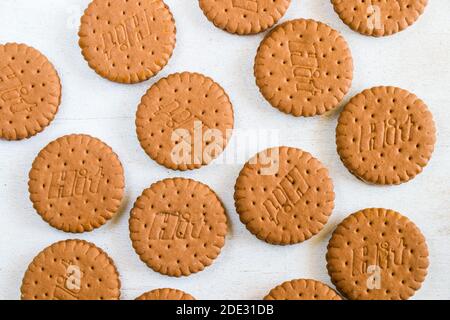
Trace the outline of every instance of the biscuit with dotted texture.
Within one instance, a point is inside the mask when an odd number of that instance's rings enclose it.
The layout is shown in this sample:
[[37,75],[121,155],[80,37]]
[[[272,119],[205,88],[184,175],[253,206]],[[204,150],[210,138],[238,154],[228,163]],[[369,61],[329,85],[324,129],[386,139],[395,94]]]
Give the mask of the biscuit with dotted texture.
[[136,298],[136,300],[195,300],[195,298],[189,294],[177,289],[167,288],[163,288],[159,289],[155,289],[145,293]]
[[79,31],[79,44],[82,50],[82,54],[92,69],[101,76],[115,82],[124,83],[136,83],[147,80],[157,74],[168,62],[174,50],[176,39],[176,31],[175,22],[168,6],[161,0],[95,0],[90,3],[81,20],[81,25]]
[[379,208],[372,208],[359,211],[344,219],[337,227],[333,233],[328,245],[328,249],[326,257],[328,272],[334,285],[343,295],[352,300],[404,300],[409,298],[419,289],[427,274],[428,263],[428,249],[424,237],[416,225],[406,217],[392,210]]
[[351,86],[353,75],[353,63],[351,53],[345,39],[335,30],[323,23],[312,20],[299,19],[286,22],[273,29],[262,41],[257,51],[254,67],[254,72],[256,83],[265,99],[274,107],[285,113],[297,116],[312,116],[322,114],[337,107]]
[[272,289],[264,298],[264,300],[343,300],[332,288],[321,282],[315,280],[309,279],[294,279],[296,280],[286,281]]
[[331,0],[335,10],[345,24],[355,31],[365,35],[378,37],[391,35],[401,31],[412,25],[423,13],[429,0],[403,0],[399,1],[389,0]]
[[225,238],[227,231],[227,219],[224,207],[214,191],[204,184],[190,179],[178,178],[160,180],[143,191],[142,195],[137,199],[131,212],[129,223],[130,235],[134,249],[142,261],[155,271],[166,275],[178,277],[185,276],[201,271],[216,259],[225,243]]
[[142,98],[136,113],[136,131],[140,144],[147,154],[158,163],[168,168],[178,170],[187,170],[196,169],[211,162],[224,150],[230,138],[234,123],[233,107],[228,96],[222,87],[210,78],[198,73],[183,72],[172,74],[160,80],[151,87]]
[[278,22],[278,21],[286,12],[290,4],[291,0],[199,0],[200,7],[207,18],[217,27],[230,33],[242,35],[254,34],[262,32],[268,29]]
[[117,213],[121,204],[124,193],[124,172],[120,160],[110,147],[98,139],[84,134],[73,134],[58,138],[43,148],[33,162],[29,177],[29,188],[30,198],[34,207],[41,217],[52,226],[63,231],[76,233],[90,231],[103,225]]
[[[272,244],[285,245],[303,242],[321,231],[328,219],[334,207],[334,194],[332,181],[328,174],[328,170],[315,158],[307,152],[292,147],[279,147],[266,150],[259,153],[245,164],[236,181],[234,197],[236,209],[241,221],[251,233],[260,239]],[[268,159],[273,159],[272,163],[268,165]]]
[[61,100],[61,86],[60,79],[54,67],[44,55],[37,50],[24,44],[8,43],[0,46],[0,139],[13,140],[21,140],[35,135],[45,129],[54,118],[58,110]]
[[413,94],[405,90],[394,87],[375,87],[364,91],[351,99],[340,114],[336,131],[337,150],[343,163],[352,174],[366,182],[375,184],[388,185],[404,183],[413,178],[422,171],[430,159],[433,152],[436,139],[436,130],[432,115],[423,101]]
[[37,255],[30,264],[23,278],[21,289],[21,300],[118,300],[120,297],[120,289],[121,285],[118,272],[112,260],[104,251],[93,244],[82,240],[66,240],[52,244]]

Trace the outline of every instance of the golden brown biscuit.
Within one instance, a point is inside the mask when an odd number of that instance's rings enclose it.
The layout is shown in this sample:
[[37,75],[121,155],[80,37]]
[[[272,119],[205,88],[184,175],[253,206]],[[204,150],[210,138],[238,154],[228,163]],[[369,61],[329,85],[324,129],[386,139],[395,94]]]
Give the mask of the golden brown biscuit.
[[328,245],[327,260],[327,268],[333,282],[338,290],[348,298],[353,300],[360,299],[368,300],[393,299],[408,299],[419,289],[427,274],[428,260],[428,251],[424,236],[416,226],[406,217],[392,210],[376,208],[360,210],[349,216],[340,223],[334,232]]
[[24,44],[8,43],[4,45],[0,45],[0,139],[17,140],[28,138],[42,131],[54,118],[60,104],[61,98],[61,85],[59,77],[53,66],[44,55],[35,49]]
[[136,300],[195,300],[195,298],[189,294],[177,289],[166,288],[163,288],[159,289],[155,289],[145,293],[136,298]]
[[225,148],[230,138],[234,122],[233,109],[228,96],[221,86],[208,77],[197,73],[182,72],[173,74],[160,80],[151,87],[143,97],[136,113],[136,127],[137,135],[141,145],[147,154],[158,163],[170,169],[183,170],[195,169],[207,164],[217,157]]
[[120,161],[111,148],[101,141],[88,135],[78,134],[73,134],[58,138],[42,149],[34,161],[29,176],[29,187],[30,197],[34,207],[44,220],[57,229],[68,232],[79,232],[90,231],[102,225],[118,212],[124,193],[124,173]]
[[393,87],[376,87],[364,91],[352,98],[344,108],[339,118],[336,133],[337,150],[344,164],[350,172],[366,182],[385,185],[398,184],[408,181],[421,172],[428,162],[434,149],[435,139],[435,126],[432,116],[424,102],[408,91]]
[[272,244],[284,245],[298,243],[306,240],[319,232],[326,223],[334,207],[334,197],[333,184],[326,168],[315,158],[309,153],[295,148],[283,147],[264,150],[247,162],[241,171],[235,185],[235,191],[234,196],[236,209],[239,215],[241,222],[245,224],[248,230],[260,239]]
[[259,33],[266,30],[276,24],[280,18],[284,15],[290,4],[290,0],[199,0],[199,5],[205,15],[215,26],[231,33],[242,35]]
[[174,19],[167,5],[161,0],[93,0],[86,10],[82,18],[79,33],[79,43],[84,57],[91,68],[101,76],[115,82],[124,83],[137,83],[148,79],[156,74],[166,65],[174,50],[176,30]]
[[224,207],[215,193],[207,186],[191,179],[175,178],[162,180],[153,184],[137,199],[131,212],[129,223],[130,235],[134,249],[143,261],[154,271],[171,276],[186,276],[201,271],[212,263],[219,254],[224,244],[227,231],[227,219]]
[[405,29],[414,23],[424,11],[429,0],[331,0],[335,10],[343,21],[346,24],[352,29],[362,34],[376,37],[391,35]]
[[24,300],[117,300],[120,296],[120,284],[119,275],[115,266],[112,260],[104,251],[93,244],[82,240],[65,240],[53,244],[45,249],[37,255],[29,266],[24,276],[21,288],[21,298]]
[[307,279],[297,279],[295,280],[287,281],[277,286],[270,291],[269,294],[264,297],[264,300],[343,300],[332,288],[321,282],[315,280]]
[[353,64],[351,54],[347,44],[343,37],[336,31],[323,23],[312,20],[298,19],[286,22],[278,26],[267,35],[261,43],[256,54],[254,69],[257,84],[262,94],[271,105],[283,112],[297,116],[310,116],[319,115],[337,107],[351,86],[353,74]]

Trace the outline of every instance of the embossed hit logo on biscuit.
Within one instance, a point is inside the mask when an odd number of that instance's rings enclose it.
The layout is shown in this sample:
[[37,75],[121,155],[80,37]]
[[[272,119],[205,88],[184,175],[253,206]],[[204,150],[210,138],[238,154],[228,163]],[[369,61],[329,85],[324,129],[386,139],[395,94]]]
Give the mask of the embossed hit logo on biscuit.
[[105,179],[105,175],[103,173],[103,167],[99,166],[92,174],[86,169],[70,170],[66,170],[54,172],[52,174],[48,197],[49,199],[60,198],[65,198],[77,196],[82,196],[88,193],[93,194],[97,194],[99,191],[101,183]]
[[397,239],[393,239],[389,241],[382,241],[378,243],[369,243],[357,248],[353,249],[349,262],[352,267],[352,275],[356,276],[363,274],[369,274],[375,270],[374,265],[381,270],[387,270],[403,265],[406,252],[405,242],[404,238],[399,238]]
[[191,131],[194,129],[194,125],[196,122],[201,123],[202,127],[209,130],[212,126],[207,123],[212,120],[201,117],[206,114],[197,106],[191,105],[187,105],[176,100],[174,100],[168,104],[160,106],[160,107],[153,116],[159,118],[167,128],[174,130],[179,129],[185,129]]
[[413,120],[413,115],[406,115],[405,119],[390,117],[384,120],[374,121],[361,125],[359,134],[357,138],[359,142],[359,149],[361,152],[366,151],[380,150],[387,147],[391,147],[400,146],[402,143],[406,143],[412,140],[414,131],[418,131],[417,123]]
[[52,142],[41,151],[33,163],[30,173],[29,190],[34,207],[44,220],[53,226],[64,231],[73,232],[79,232],[90,231],[102,225],[118,212],[123,195],[124,183],[123,168],[116,154],[106,144],[95,138],[81,134],[77,134],[62,137]]
[[121,83],[137,83],[148,79],[158,73],[168,62],[174,49],[176,41],[176,32],[175,23],[168,6],[161,0],[144,1],[140,0],[117,0],[113,1],[93,0],[86,10],[82,18],[79,33],[79,43],[84,57],[90,66],[101,76],[113,81]]
[[205,225],[203,217],[186,212],[181,213],[177,211],[178,212],[160,212],[155,215],[153,220],[149,229],[149,239],[154,240],[176,240],[197,239],[200,237],[202,229]]
[[300,41],[289,41],[290,60],[293,67],[292,71],[296,84],[297,90],[305,92],[306,94],[313,95],[321,94],[323,90],[319,88],[316,82],[321,76],[321,72],[319,67],[318,52],[317,46],[315,43],[311,43]]
[[273,222],[278,225],[280,224],[279,215],[288,215],[294,210],[298,203],[310,188],[310,186],[306,180],[308,177],[304,175],[304,170],[300,171],[297,167],[293,167],[282,179],[264,202],[263,205],[267,212]]
[[113,25],[110,31],[103,32],[102,36],[103,42],[103,49],[108,58],[111,59],[111,52],[114,48],[122,51],[126,51],[142,43],[145,39],[151,35],[151,27],[149,23],[149,19],[152,19],[146,9],[127,18],[121,22],[115,25]]

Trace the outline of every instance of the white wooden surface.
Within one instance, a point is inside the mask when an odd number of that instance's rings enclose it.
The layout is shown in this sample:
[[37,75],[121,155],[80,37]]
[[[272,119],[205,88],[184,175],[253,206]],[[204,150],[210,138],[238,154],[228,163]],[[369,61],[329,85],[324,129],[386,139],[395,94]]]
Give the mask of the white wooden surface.
[[[177,46],[168,66],[156,77],[138,85],[120,85],[104,80],[90,70],[80,54],[77,33],[79,17],[90,0],[0,0],[0,42],[23,42],[36,47],[49,57],[59,71],[63,86],[63,100],[55,121],[42,133],[26,141],[14,142],[0,141],[0,298],[17,299],[23,274],[32,258],[42,249],[55,241],[76,237],[90,241],[105,249],[116,263],[121,275],[123,299],[130,299],[150,289],[161,287],[173,287],[185,290],[200,299],[259,299],[280,282],[301,277],[314,278],[330,284],[325,265],[325,253],[327,242],[333,229],[348,214],[364,207],[380,206],[395,209],[410,217],[421,229],[427,238],[431,263],[427,279],[415,298],[428,299],[450,299],[450,273],[447,268],[450,261],[450,125],[449,103],[450,99],[450,0],[431,0],[425,13],[413,27],[397,35],[380,39],[365,37],[352,31],[342,23],[334,12],[329,0],[294,0],[283,20],[304,17],[322,20],[343,33],[351,48],[355,66],[353,86],[345,101],[363,89],[376,85],[396,85],[414,92],[426,102],[434,115],[438,131],[438,141],[431,161],[422,174],[407,184],[393,187],[377,187],[364,184],[353,177],[342,165],[336,153],[334,140],[337,112],[325,116],[305,119],[284,115],[268,105],[259,93],[252,72],[254,55],[263,35],[241,37],[228,34],[216,28],[204,17],[195,0],[166,0],[174,15],[177,25]],[[252,236],[239,221],[234,208],[233,189],[241,164],[214,164],[196,171],[181,173],[163,168],[150,159],[140,147],[135,134],[134,115],[141,96],[156,80],[173,72],[186,70],[201,72],[212,77],[226,89],[234,104],[236,129],[274,129],[280,144],[300,147],[313,153],[328,167],[335,184],[336,207],[327,225],[319,235],[302,244],[284,247],[268,245]],[[197,274],[180,279],[167,277],[154,272],[143,264],[133,250],[128,235],[128,218],[130,209],[137,196],[155,180],[179,175],[199,180],[211,186],[224,201],[231,221],[226,244],[221,254],[212,266]],[[110,145],[119,155],[126,172],[126,198],[120,214],[100,229],[79,235],[66,234],[50,227],[36,214],[28,198],[27,177],[33,159],[40,149],[53,139],[68,133],[87,133],[98,137]],[[261,142],[261,147],[275,145],[277,140]]]

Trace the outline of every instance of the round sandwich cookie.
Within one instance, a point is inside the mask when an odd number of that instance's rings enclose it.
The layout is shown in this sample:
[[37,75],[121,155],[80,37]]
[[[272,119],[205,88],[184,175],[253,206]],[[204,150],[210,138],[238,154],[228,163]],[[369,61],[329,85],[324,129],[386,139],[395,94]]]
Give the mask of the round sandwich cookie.
[[332,288],[321,282],[315,280],[307,279],[297,279],[295,280],[287,281],[277,286],[270,291],[269,294],[264,297],[264,300],[343,300]]
[[299,19],[286,22],[273,29],[262,41],[257,51],[254,68],[254,74],[256,78],[256,83],[265,99],[274,107],[285,113],[291,114],[295,116],[310,116],[319,115],[337,107],[351,86],[353,75],[353,63],[351,53],[345,40],[338,32],[323,23],[312,20]]
[[195,298],[189,294],[177,289],[167,288],[163,288],[159,289],[155,289],[145,293],[136,298],[136,300],[195,300]]
[[0,44],[0,139],[13,140],[19,140],[31,137],[44,130],[54,118],[58,110],[61,99],[61,86],[60,79],[54,67],[44,55],[37,50],[24,44],[10,43],[5,44]]
[[285,245],[303,242],[319,232],[327,222],[334,207],[334,197],[333,184],[326,168],[315,158],[307,152],[292,147],[277,147],[262,151],[247,162],[241,171],[235,185],[235,191],[234,196],[236,209],[242,223],[246,225],[247,229],[260,239],[272,244]]
[[336,131],[337,150],[343,163],[352,174],[366,182],[376,184],[387,185],[398,184],[409,181],[422,171],[431,157],[436,139],[436,131],[432,115],[423,101],[413,94],[405,90],[394,87],[376,87],[364,91],[351,99],[340,114]]
[[195,169],[207,164],[221,154],[230,139],[234,123],[233,107],[228,96],[221,86],[208,77],[197,73],[182,72],[173,74],[160,80],[151,87],[143,97],[136,113],[136,132],[141,145],[147,154],[158,163],[168,168],[178,170],[186,170]]
[[215,193],[206,185],[190,179],[174,178],[162,180],[151,185],[136,201],[130,215],[129,226],[132,245],[142,261],[155,271],[166,275],[178,277],[185,276],[201,271],[207,266],[211,265],[213,261],[219,254],[224,244],[227,231],[227,218],[224,207]]
[[424,11],[429,0],[331,0],[335,10],[345,24],[355,31],[365,35],[378,37],[392,35],[405,29],[414,23]]
[[120,282],[118,272],[112,260],[104,251],[93,244],[82,240],[65,240],[53,244],[45,249],[36,256],[29,266],[24,276],[21,288],[21,298],[24,300],[118,300],[120,297]]
[[258,33],[266,30],[276,24],[281,17],[285,14],[290,4],[291,0],[199,0],[200,7],[207,18],[217,27],[234,34],[245,35]]
[[342,221],[335,230],[328,245],[328,251],[326,256],[328,272],[337,289],[348,298],[354,300],[408,299],[419,289],[427,274],[428,260],[428,251],[424,236],[416,226],[406,217],[397,212],[388,209],[372,208],[359,211],[351,215]]
[[54,227],[63,231],[78,233],[92,230],[102,225],[117,213],[121,204],[124,192],[124,172],[120,160],[110,147],[98,139],[84,134],[73,134],[58,138],[42,149],[34,161],[29,176],[29,188],[30,198],[34,207],[44,220]]
[[85,11],[81,21],[79,32],[79,43],[84,57],[92,69],[101,76],[115,82],[124,83],[137,83],[148,79],[158,73],[168,62],[174,50],[176,39],[176,29],[173,17],[167,5],[161,0],[93,0]]

